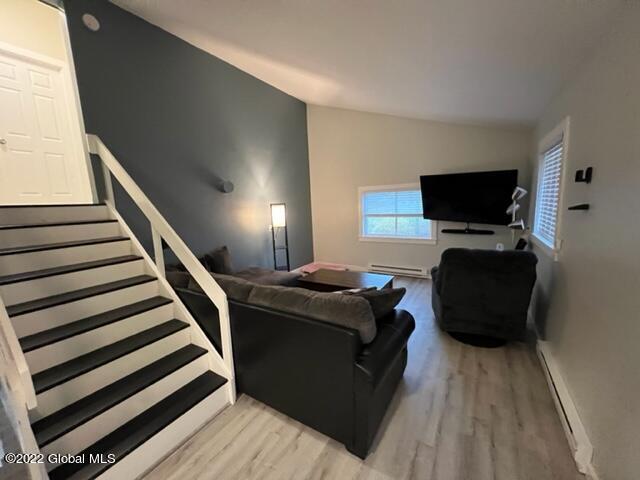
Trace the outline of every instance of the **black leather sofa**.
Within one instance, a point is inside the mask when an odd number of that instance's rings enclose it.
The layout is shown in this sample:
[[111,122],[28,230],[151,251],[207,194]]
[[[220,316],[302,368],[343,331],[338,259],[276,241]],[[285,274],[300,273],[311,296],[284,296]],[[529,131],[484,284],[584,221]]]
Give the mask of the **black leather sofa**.
[[526,330],[527,314],[533,287],[536,280],[536,271],[537,257],[530,251],[505,251],[452,248],[444,251],[442,255],[440,265],[431,270],[433,283],[432,294],[432,305],[437,322],[444,331],[456,333],[479,335],[507,340],[518,340],[523,338]]
[[[349,451],[364,459],[367,455],[407,363],[407,342],[416,325],[410,313],[398,309],[378,321],[378,333],[371,343],[363,345],[356,330],[230,299],[229,305],[238,393],[244,393],[268,405],[294,419],[344,444]],[[220,332],[217,311],[206,296],[192,290],[176,288],[178,294],[216,347],[220,350]]]

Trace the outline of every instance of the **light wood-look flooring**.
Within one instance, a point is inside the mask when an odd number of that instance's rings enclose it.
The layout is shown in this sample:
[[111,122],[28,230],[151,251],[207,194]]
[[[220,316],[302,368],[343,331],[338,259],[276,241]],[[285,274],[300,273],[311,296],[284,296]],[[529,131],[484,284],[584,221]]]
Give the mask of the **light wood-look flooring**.
[[585,479],[576,470],[539,362],[532,346],[518,343],[495,349],[485,349],[461,344],[440,331],[435,323],[430,303],[431,281],[399,278],[394,282],[409,289],[401,305],[416,318],[416,329],[410,340],[408,366],[383,423],[372,451],[364,462],[352,455],[340,444],[246,396],[241,396],[233,407],[228,408],[148,474],[148,480],[191,479],[309,479],[524,480],[566,480]]

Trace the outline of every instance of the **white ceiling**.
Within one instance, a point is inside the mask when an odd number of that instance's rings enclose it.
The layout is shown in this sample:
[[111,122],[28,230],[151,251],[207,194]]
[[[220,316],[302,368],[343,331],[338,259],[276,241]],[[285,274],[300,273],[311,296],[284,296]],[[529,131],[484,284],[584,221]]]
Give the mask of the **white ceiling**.
[[623,0],[183,0],[111,0],[116,4],[278,88],[309,103],[412,117],[464,122],[529,124],[535,121],[545,106],[607,31]]

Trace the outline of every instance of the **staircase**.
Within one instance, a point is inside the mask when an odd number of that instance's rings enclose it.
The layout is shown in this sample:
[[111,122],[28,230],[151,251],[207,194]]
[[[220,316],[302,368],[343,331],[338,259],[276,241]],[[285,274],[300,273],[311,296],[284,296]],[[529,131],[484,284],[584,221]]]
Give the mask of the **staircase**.
[[[84,461],[73,463],[47,463],[46,468],[51,479],[83,479],[96,478],[133,479],[145,473],[221,410],[235,401],[231,360],[215,349],[165,280],[161,259],[151,260],[110,203],[93,205],[0,207],[0,296],[30,373],[36,404],[28,412],[33,434],[45,460],[49,454],[84,455]],[[98,462],[91,462],[90,454],[99,454]]]

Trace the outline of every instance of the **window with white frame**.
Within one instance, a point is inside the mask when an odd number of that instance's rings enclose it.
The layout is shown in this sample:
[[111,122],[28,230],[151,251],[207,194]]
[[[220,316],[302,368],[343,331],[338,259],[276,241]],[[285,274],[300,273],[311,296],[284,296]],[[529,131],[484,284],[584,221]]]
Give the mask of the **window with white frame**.
[[360,239],[365,240],[374,240],[432,242],[434,238],[432,231],[432,222],[423,218],[421,194],[418,184],[375,187],[364,187],[359,189],[360,213]]
[[560,131],[552,131],[552,140],[543,143],[544,146],[540,154],[539,162],[537,191],[533,232],[534,236],[548,247],[554,250],[558,250],[558,229],[563,167],[565,159],[565,149],[566,123],[558,127]]

